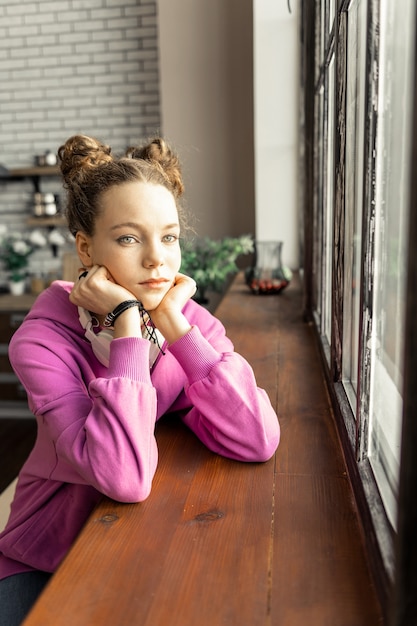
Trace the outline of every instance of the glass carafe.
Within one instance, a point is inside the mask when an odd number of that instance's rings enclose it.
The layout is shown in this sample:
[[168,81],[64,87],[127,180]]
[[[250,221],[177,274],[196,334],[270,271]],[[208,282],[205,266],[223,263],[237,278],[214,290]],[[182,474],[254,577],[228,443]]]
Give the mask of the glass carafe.
[[255,257],[254,266],[247,268],[245,272],[246,283],[254,294],[277,294],[287,287],[290,282],[292,275],[291,271],[283,265],[281,260],[283,241],[255,241]]

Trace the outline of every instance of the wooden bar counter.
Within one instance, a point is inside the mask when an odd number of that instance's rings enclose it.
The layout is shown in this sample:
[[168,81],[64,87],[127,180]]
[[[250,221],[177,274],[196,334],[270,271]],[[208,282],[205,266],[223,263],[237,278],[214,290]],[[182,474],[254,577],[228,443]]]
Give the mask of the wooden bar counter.
[[151,494],[144,503],[125,505],[104,498],[90,517],[74,546],[26,620],[24,626],[214,626],[228,625],[245,626],[371,626],[382,623],[381,612],[367,565],[364,542],[328,398],[312,327],[302,321],[302,293],[297,279],[279,296],[252,296],[239,274],[217,310],[237,350],[251,362],[260,385],[266,389],[280,417],[282,440],[275,457],[263,464],[237,463],[211,453],[176,418],[163,420],[156,426],[160,459]]

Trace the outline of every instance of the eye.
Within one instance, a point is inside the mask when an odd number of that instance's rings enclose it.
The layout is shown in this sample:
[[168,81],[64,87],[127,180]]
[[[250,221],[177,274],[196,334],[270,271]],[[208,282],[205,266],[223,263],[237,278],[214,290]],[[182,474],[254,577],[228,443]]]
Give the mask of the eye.
[[125,245],[130,245],[138,242],[137,238],[131,235],[123,235],[117,239],[118,242]]
[[166,243],[174,243],[178,241],[178,236],[172,234],[168,234],[163,237],[163,241]]

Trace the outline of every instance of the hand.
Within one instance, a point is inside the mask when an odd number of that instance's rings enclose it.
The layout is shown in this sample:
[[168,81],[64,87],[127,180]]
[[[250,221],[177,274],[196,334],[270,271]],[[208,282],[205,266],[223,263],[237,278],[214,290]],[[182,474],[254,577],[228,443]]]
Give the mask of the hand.
[[181,312],[181,311],[189,299],[195,294],[197,286],[194,280],[190,277],[178,272],[172,285],[163,298],[160,303],[152,312],[152,317],[162,312],[173,311]]
[[116,283],[105,266],[93,265],[88,271],[86,275],[82,275],[87,271],[83,268],[80,269],[80,278],[75,281],[74,285],[69,297],[70,301],[74,304],[82,307],[98,315],[105,315],[114,309],[117,305],[126,300],[136,299],[134,295],[127,290]]
[[151,317],[152,321],[168,342],[172,343],[188,332],[192,328],[182,313],[182,309],[191,297],[195,294],[197,287],[195,281],[191,278],[183,274],[178,273],[172,286],[165,295],[158,306],[151,311],[148,311]]

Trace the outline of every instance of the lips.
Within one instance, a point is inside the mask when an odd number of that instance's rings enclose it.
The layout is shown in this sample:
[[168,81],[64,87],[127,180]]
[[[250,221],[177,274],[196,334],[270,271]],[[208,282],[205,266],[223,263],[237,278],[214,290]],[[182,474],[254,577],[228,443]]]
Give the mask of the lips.
[[168,279],[162,278],[157,278],[153,279],[149,279],[138,284],[141,286],[152,288],[158,288],[165,285],[169,283]]

